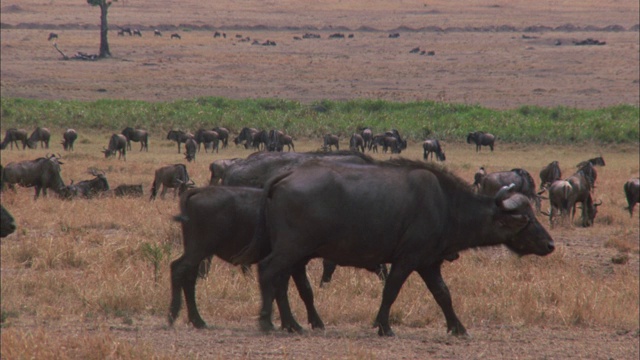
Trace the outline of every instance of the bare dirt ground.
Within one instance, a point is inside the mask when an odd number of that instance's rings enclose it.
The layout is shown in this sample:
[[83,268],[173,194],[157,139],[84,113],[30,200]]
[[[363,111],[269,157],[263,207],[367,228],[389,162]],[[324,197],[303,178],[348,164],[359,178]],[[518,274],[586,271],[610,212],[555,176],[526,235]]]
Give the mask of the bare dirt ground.
[[[308,102],[326,99],[343,100],[365,98],[399,101],[430,100],[476,104],[496,108],[514,108],[522,105],[563,106],[590,108],[620,104],[640,105],[639,4],[635,1],[490,1],[456,2],[438,1],[255,1],[122,1],[112,4],[109,15],[112,58],[104,61],[63,61],[47,38],[50,31],[58,34],[57,46],[68,55],[98,52],[98,11],[81,0],[49,1],[2,1],[1,61],[0,88],[3,97],[92,100],[107,98],[167,101],[205,96],[293,99]],[[500,359],[636,359],[640,356],[638,328],[511,326],[490,323],[470,326],[471,339],[458,339],[446,334],[443,319],[425,327],[395,326],[396,338],[380,338],[369,325],[327,324],[327,329],[296,336],[278,332],[267,336],[257,331],[255,319],[220,322],[208,315],[213,328],[199,332],[179,321],[174,330],[166,328],[164,316],[144,316],[127,325],[120,319],[104,319],[100,326],[70,317],[59,323],[23,316],[9,329],[44,329],[51,338],[102,334],[113,342],[129,342],[152,347],[157,354],[173,358],[291,358]],[[558,241],[570,245],[574,256],[584,256],[586,271],[613,272],[610,260],[616,250],[602,248],[602,239],[585,236],[583,229],[555,232]],[[144,37],[116,36],[117,25],[142,28]],[[573,42],[591,38],[607,45],[576,46]],[[306,33],[321,34],[321,39],[293,40]],[[633,253],[628,268],[638,271],[638,253]],[[409,53],[415,47],[436,53],[432,56]],[[276,46],[250,45],[254,41],[275,40]],[[333,33],[345,33],[346,39],[328,39]],[[215,30],[226,33],[227,39],[212,37]],[[162,29],[163,37],[151,36],[154,28]],[[181,33],[182,40],[170,40],[170,33]],[[549,156],[563,149],[545,149]],[[637,237],[637,228],[626,235]],[[620,152],[636,152],[637,146]],[[398,32],[398,39],[387,35]],[[432,301],[425,290],[425,301]]]

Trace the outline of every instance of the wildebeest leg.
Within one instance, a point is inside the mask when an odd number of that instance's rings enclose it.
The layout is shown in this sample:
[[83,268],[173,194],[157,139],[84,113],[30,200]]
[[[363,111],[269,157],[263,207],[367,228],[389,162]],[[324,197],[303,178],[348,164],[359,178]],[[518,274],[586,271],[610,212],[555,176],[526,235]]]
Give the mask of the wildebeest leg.
[[420,275],[442,310],[445,316],[447,324],[447,331],[457,336],[463,336],[467,335],[466,330],[457,317],[453,308],[450,293],[441,275],[441,266],[442,262],[418,270],[419,275]]
[[293,279],[299,294],[305,305],[308,318],[308,323],[312,325],[312,329],[324,329],[323,321],[320,318],[314,305],[314,299],[312,290],[306,272],[306,262],[302,262],[294,267],[292,274]]
[[381,336],[395,336],[389,324],[389,317],[391,305],[394,303],[402,286],[410,274],[414,270],[393,264],[383,290],[382,301],[380,308],[373,325],[378,327],[378,334]]
[[332,278],[332,276],[336,269],[336,263],[333,262],[329,260],[323,259],[323,271],[321,279],[320,287],[323,287],[324,284],[330,282]]

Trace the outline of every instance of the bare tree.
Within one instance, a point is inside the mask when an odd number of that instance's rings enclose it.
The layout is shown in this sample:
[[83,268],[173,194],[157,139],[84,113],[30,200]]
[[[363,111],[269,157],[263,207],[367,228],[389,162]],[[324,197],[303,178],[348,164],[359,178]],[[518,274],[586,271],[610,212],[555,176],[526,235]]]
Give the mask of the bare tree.
[[101,20],[100,39],[100,46],[99,57],[102,58],[110,57],[111,55],[109,48],[108,39],[108,27],[107,16],[109,7],[112,5],[112,1],[118,1],[116,0],[109,1],[105,0],[87,0],[87,3],[93,6],[99,6],[101,11],[100,20]]

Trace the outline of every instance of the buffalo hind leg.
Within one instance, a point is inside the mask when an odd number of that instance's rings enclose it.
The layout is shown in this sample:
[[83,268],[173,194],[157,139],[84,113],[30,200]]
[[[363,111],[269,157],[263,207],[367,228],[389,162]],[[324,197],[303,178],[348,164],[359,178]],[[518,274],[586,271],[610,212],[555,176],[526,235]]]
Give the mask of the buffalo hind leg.
[[312,325],[312,329],[324,329],[324,324],[319,315],[314,305],[314,298],[312,289],[306,273],[306,262],[294,266],[292,276],[300,297],[304,303],[306,308],[308,319],[308,323]]
[[378,334],[381,336],[395,336],[389,324],[389,317],[391,305],[393,304],[397,297],[402,286],[410,274],[414,270],[404,268],[395,264],[393,264],[384,286],[382,298],[382,302],[373,327],[378,327]]
[[292,313],[289,302],[287,293],[290,274],[288,273],[278,275],[274,283],[275,287],[275,297],[281,320],[281,328],[290,332],[302,333],[304,328],[296,321]]
[[171,263],[172,295],[172,300],[170,309],[169,320],[170,326],[174,322],[181,308],[181,297],[180,290],[183,290],[185,297],[189,321],[197,329],[206,328],[206,324],[199,314],[195,298],[195,287],[198,274],[198,265],[192,266],[185,262],[185,257],[183,256]]
[[336,263],[330,260],[324,259],[323,260],[323,271],[320,284],[320,287],[323,287],[324,284],[330,282],[332,278],[332,276],[336,269]]
[[442,262],[417,270],[420,275],[442,310],[445,316],[447,324],[447,331],[457,336],[468,336],[466,329],[459,320],[456,315],[453,308],[450,293],[441,275],[441,266]]

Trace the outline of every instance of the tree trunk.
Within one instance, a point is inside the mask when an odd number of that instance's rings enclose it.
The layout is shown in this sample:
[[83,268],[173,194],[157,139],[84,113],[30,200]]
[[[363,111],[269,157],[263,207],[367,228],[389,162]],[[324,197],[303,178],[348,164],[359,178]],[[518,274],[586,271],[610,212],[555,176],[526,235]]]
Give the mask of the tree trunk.
[[100,46],[99,57],[102,58],[110,57],[111,55],[108,42],[108,26],[107,17],[108,9],[112,3],[104,1],[100,4],[101,14],[100,18],[101,22]]

